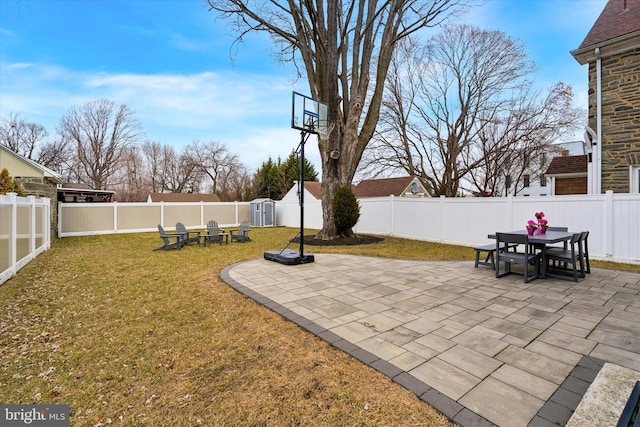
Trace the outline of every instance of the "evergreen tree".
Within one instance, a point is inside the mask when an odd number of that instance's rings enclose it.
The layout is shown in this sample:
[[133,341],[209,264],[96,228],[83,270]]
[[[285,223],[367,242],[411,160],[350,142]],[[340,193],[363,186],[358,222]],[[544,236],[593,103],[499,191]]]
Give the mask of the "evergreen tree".
[[[289,190],[293,186],[294,182],[299,180],[299,158],[293,150],[284,163],[279,157],[276,163],[270,157],[257,171],[255,177],[256,193],[258,197],[269,198],[275,200],[280,200]],[[304,181],[318,181],[318,175],[313,165],[305,158],[304,177]]]
[[20,183],[16,181],[11,177],[7,168],[3,168],[0,172],[0,194],[5,194],[9,193],[14,192],[18,194],[18,196],[24,197],[25,195],[24,191]]

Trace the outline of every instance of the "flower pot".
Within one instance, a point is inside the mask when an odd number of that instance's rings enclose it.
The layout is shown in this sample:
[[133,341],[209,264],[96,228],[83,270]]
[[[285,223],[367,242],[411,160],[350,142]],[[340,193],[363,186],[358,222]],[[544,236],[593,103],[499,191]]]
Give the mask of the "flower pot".
[[546,232],[546,227],[538,227],[535,231],[534,235],[535,234],[539,235],[541,234],[545,234]]
[[536,230],[535,228],[527,226],[526,228],[529,236],[533,235],[535,230]]

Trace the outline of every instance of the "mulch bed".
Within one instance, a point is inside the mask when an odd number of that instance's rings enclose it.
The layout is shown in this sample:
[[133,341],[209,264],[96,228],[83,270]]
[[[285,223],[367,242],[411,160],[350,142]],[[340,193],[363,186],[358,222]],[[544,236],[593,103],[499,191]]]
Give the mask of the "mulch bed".
[[[348,237],[341,237],[331,240],[326,240],[316,239],[314,235],[304,235],[304,244],[312,246],[349,246],[371,244],[381,242],[385,239],[382,237],[367,235],[355,235]],[[300,242],[299,236],[292,241],[296,244]]]

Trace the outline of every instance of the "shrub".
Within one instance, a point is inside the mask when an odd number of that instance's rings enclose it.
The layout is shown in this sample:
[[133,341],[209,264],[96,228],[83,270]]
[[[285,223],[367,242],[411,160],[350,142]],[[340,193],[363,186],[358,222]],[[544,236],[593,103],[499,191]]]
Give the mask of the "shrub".
[[11,192],[15,192],[19,196],[25,197],[23,189],[20,183],[16,181],[11,177],[7,168],[3,168],[0,172],[0,194],[6,194]]
[[343,186],[336,191],[333,197],[333,202],[332,206],[334,223],[338,235],[345,237],[351,236],[353,233],[352,229],[358,222],[360,215],[360,206],[352,190],[349,186]]

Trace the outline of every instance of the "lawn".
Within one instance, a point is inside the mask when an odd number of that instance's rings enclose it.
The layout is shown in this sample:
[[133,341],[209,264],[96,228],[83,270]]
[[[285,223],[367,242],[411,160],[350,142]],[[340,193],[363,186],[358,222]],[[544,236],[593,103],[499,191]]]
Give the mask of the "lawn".
[[[451,426],[444,417],[383,375],[361,363],[228,287],[219,278],[220,270],[232,263],[262,256],[264,251],[284,247],[297,230],[284,228],[252,229],[253,242],[205,247],[190,246],[180,250],[152,252],[161,242],[157,233],[98,236],[60,239],[0,288],[0,403],[59,403],[70,404],[72,426],[128,425],[136,426]],[[362,246],[306,248],[313,253],[334,252],[417,259],[473,259],[471,248],[388,238],[384,242]]]

